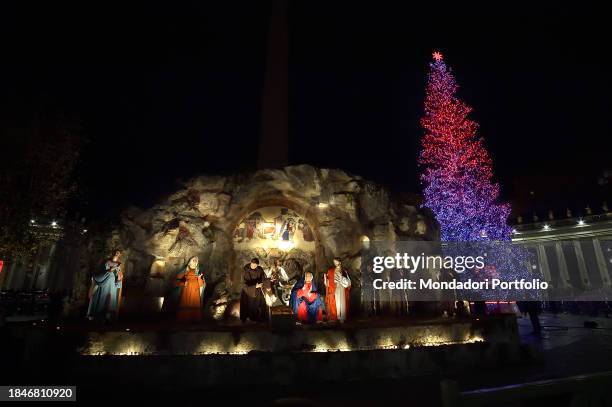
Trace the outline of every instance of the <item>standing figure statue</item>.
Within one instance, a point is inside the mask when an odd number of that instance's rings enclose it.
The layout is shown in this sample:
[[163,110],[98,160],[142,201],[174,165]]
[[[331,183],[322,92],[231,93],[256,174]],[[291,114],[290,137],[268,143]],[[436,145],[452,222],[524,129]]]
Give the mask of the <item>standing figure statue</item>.
[[103,319],[107,321],[111,321],[116,318],[120,303],[122,287],[123,274],[120,259],[122,253],[120,249],[115,249],[112,254],[103,265],[101,270],[92,276],[89,294],[90,299],[87,314],[88,319],[92,320],[97,319]]
[[274,258],[273,265],[269,268],[265,270],[265,277],[270,280],[270,282],[274,283],[281,282],[288,282],[289,278],[285,270],[282,266],[279,258]]
[[351,281],[347,271],[342,265],[341,258],[337,257],[333,259],[334,267],[331,267],[324,276],[324,283],[327,289],[325,299],[327,318],[328,321],[334,321],[345,322],[348,316],[350,295]]
[[184,322],[198,322],[202,320],[203,295],[206,284],[204,277],[199,268],[199,258],[196,256],[190,258],[187,264],[175,275],[175,285],[179,291],[178,295],[177,320]]
[[244,284],[241,292],[240,303],[240,319],[244,322],[249,318],[251,321],[262,322],[268,321],[268,314],[269,310],[265,300],[263,290],[265,275],[263,268],[259,264],[258,258],[253,258],[250,262],[243,267],[243,280]]
[[289,278],[285,270],[281,265],[280,259],[274,257],[273,264],[270,268],[264,270],[265,275],[263,288],[267,305],[271,306],[279,304],[279,293],[282,301],[282,287],[289,282]]

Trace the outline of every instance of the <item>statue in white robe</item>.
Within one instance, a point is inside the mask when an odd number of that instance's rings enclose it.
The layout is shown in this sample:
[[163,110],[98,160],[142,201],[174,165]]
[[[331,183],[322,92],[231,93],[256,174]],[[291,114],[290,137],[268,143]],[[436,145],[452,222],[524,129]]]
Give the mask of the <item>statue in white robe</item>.
[[351,282],[348,272],[343,266],[340,258],[334,258],[334,267],[330,268],[324,276],[324,283],[327,289],[325,298],[327,321],[338,321],[342,323],[347,320],[349,313],[350,294]]

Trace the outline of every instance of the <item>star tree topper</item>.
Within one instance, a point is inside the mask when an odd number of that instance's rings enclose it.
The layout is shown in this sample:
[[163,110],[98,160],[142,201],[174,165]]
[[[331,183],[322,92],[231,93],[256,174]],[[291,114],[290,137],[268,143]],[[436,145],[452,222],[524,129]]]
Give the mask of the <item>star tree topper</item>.
[[444,58],[443,57],[442,53],[438,51],[434,51],[432,55],[435,61],[440,61]]

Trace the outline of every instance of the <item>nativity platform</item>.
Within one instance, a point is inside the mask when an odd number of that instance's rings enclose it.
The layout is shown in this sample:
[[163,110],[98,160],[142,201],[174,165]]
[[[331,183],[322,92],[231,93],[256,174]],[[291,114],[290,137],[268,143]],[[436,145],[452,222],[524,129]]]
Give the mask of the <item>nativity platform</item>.
[[15,350],[23,353],[24,371],[44,371],[51,366],[80,381],[119,374],[132,376],[133,380],[161,385],[173,383],[177,375],[188,375],[205,387],[248,386],[260,384],[280,384],[291,386],[306,377],[315,382],[371,378],[376,380],[397,379],[436,374],[462,374],[476,368],[493,368],[501,363],[520,364],[530,361],[535,357],[532,350],[519,342],[515,315],[499,315],[482,318],[396,318],[373,318],[353,320],[344,324],[295,325],[295,321],[273,321],[272,325],[236,322],[184,324],[165,321],[120,321],[108,326],[97,326],[81,322],[56,324],[49,322],[12,326],[12,334],[22,345]]

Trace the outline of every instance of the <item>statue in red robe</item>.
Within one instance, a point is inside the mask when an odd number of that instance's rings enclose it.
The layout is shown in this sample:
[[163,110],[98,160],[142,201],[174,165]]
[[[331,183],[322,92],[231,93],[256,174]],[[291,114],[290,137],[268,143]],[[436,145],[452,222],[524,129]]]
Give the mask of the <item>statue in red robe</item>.
[[310,323],[310,324],[322,321],[322,303],[319,292],[317,290],[316,283],[314,282],[312,273],[306,272],[304,276],[297,282],[292,289],[290,299],[290,304],[294,313],[296,316],[299,323]]
[[186,267],[176,275],[176,286],[180,288],[180,292],[177,313],[177,320],[184,322],[197,322],[202,320],[202,301],[204,290],[206,284],[202,274],[200,273],[198,257],[193,256],[189,261]]
[[334,260],[334,267],[330,268],[324,276],[324,283],[327,289],[325,298],[327,321],[334,321],[345,322],[348,316],[350,295],[351,282],[347,271],[343,266],[340,258],[336,257]]

